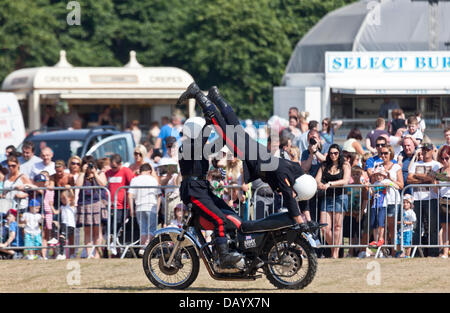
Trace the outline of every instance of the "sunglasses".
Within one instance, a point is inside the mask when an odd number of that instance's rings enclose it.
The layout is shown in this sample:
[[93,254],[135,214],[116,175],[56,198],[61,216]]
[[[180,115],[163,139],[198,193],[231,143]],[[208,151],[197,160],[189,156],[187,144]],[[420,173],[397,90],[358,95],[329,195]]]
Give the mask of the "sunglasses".
[[134,152],[134,155],[137,155],[142,156],[142,154],[138,152]]
[[384,155],[388,155],[391,153],[389,152],[382,152],[379,154]]
[[376,147],[384,147],[387,145],[385,144],[376,144]]
[[80,166],[81,164],[82,163],[72,162],[69,164],[74,165]]
[[333,155],[339,155],[339,152],[331,152],[328,154]]
[[11,168],[13,168],[17,167],[17,164],[8,164],[7,166]]

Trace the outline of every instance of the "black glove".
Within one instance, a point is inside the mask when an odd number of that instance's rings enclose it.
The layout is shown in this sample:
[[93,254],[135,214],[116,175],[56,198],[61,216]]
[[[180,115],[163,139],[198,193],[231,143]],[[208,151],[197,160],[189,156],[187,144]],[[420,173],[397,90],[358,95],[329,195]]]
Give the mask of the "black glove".
[[310,228],[307,223],[301,223],[300,225],[299,223],[299,227],[298,225],[300,231],[303,232],[310,232]]
[[310,229],[315,229],[319,227],[319,224],[317,222],[313,221],[308,221],[307,224],[308,225]]

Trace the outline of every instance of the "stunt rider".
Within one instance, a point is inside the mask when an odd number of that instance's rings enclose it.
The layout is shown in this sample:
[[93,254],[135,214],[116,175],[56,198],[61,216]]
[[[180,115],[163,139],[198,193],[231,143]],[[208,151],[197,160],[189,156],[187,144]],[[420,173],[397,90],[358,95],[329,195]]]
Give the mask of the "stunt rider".
[[220,267],[225,268],[232,267],[244,257],[240,253],[229,251],[226,234],[227,229],[238,227],[232,222],[239,223],[239,217],[235,218],[236,214],[230,208],[223,199],[219,198],[213,194],[210,184],[207,179],[207,173],[209,169],[209,163],[208,156],[204,155],[204,151],[209,151],[213,152],[213,144],[206,143],[212,128],[207,126],[205,120],[200,117],[194,117],[187,119],[183,126],[181,144],[179,150],[179,163],[182,180],[180,188],[180,196],[185,205],[191,204],[196,213],[214,225],[214,243],[219,255],[219,259]]
[[[300,164],[284,159],[279,158],[271,155],[265,146],[259,144],[248,135],[242,127],[235,113],[231,107],[221,96],[218,91],[217,87],[211,87],[207,98],[195,83],[192,83],[179,99],[179,103],[190,98],[195,98],[201,107],[203,111],[205,118],[213,124],[217,132],[223,139],[229,148],[237,157],[243,161],[244,171],[244,180],[246,184],[260,177],[265,182],[275,191],[280,192],[283,196],[283,204],[288,210],[291,216],[299,225],[302,231],[309,231],[309,226],[316,226],[318,223],[312,222],[305,223],[302,218],[298,207],[297,200],[308,200],[313,197],[317,189],[317,185],[314,178],[304,173]],[[232,132],[227,132],[227,126],[231,126]]]

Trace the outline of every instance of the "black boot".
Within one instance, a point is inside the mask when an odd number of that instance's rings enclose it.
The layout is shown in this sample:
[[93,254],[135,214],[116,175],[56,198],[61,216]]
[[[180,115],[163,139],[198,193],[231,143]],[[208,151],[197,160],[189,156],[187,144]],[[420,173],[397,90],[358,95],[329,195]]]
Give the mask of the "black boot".
[[187,89],[179,98],[177,102],[178,105],[182,103],[188,99],[195,99],[202,109],[205,119],[207,124],[212,124],[212,118],[216,116],[218,112],[215,106],[203,93],[195,82],[190,85]]
[[236,252],[229,252],[227,243],[216,243],[216,248],[218,252],[219,256],[219,261],[221,269],[222,268],[227,268],[234,267],[243,257],[242,255]]
[[221,95],[217,86],[213,86],[209,89],[207,97],[216,105],[221,112],[223,112],[227,110],[230,106]]

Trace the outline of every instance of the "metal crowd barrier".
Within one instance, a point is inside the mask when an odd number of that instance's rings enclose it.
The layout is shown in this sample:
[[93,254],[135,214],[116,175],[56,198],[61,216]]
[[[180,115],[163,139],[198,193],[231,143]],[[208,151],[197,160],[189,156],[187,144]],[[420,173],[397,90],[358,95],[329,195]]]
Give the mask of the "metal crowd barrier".
[[[404,188],[401,194],[402,199],[406,193],[412,194],[414,198],[414,205],[413,210],[416,216],[416,221],[412,233],[412,240],[410,244],[405,244],[404,239],[405,235],[400,237],[400,248],[403,252],[405,248],[412,249],[411,257],[415,257],[417,250],[422,257],[427,256],[435,257],[439,256],[439,250],[443,248],[450,248],[449,241],[449,214],[450,198],[445,198],[441,193],[441,188],[450,188],[450,183],[444,183],[440,184],[419,184],[409,185]],[[404,204],[402,200],[401,205],[400,233],[404,234],[405,222]]]
[[[51,249],[54,258],[58,254],[62,243],[64,257],[76,257],[79,249],[91,249],[85,257],[92,257],[98,249],[107,247],[106,238],[110,233],[110,220],[111,198],[110,191],[104,186],[73,186],[71,187],[42,187],[28,188],[0,189],[0,194],[4,195],[10,192],[23,192],[29,195],[21,200],[16,199],[14,205],[5,203],[1,205],[0,236],[2,243],[8,239],[9,225],[5,219],[7,211],[12,208],[16,210],[16,222],[18,226],[16,234],[17,245],[5,247],[4,250],[13,250],[23,253],[29,254],[31,250],[40,252],[42,258],[48,258],[46,254]],[[39,200],[40,208],[39,212],[42,216],[40,235],[41,239],[26,240],[25,223],[22,219],[25,213],[30,211],[29,205],[31,200]],[[67,190],[71,190],[75,199],[73,217],[69,211],[65,211],[66,223],[70,218],[70,222],[75,224],[73,228],[67,226],[63,228],[61,201],[61,193]],[[45,207],[53,201],[53,207],[58,213],[46,212]],[[53,198],[46,198],[45,192],[54,192]],[[48,244],[54,238],[58,243]],[[34,243],[26,245],[25,240]],[[96,202],[94,197],[88,199],[91,195],[98,198]],[[62,235],[66,240],[60,239]]]
[[[98,248],[105,248],[123,258],[130,250],[135,257],[134,249],[145,247],[140,241],[140,230],[136,215],[119,214],[118,201],[120,192],[127,194],[130,189],[158,189],[166,196],[161,198],[160,204],[163,211],[164,220],[156,221],[158,228],[169,224],[174,213],[170,212],[166,190],[178,189],[178,186],[124,186],[115,191],[112,203],[109,189],[101,186],[88,187],[76,187],[32,188],[24,190],[29,196],[26,201],[38,198],[37,192],[52,190],[57,194],[54,198],[59,204],[62,191],[69,189],[78,195],[78,202],[87,205],[94,205],[96,198],[89,198],[97,193],[103,202],[100,214],[100,225],[88,223],[86,218],[94,219],[95,213],[91,210],[83,220],[75,226],[74,242],[66,242],[64,246],[65,252],[70,251],[77,255],[80,249],[90,249],[93,254]],[[450,248],[448,226],[450,201],[446,202],[441,212],[439,201],[442,187],[450,187],[450,183],[437,185],[429,184],[406,186],[400,193],[395,193],[394,216],[389,218],[386,214],[384,219],[385,229],[383,238],[385,242],[375,253],[375,257],[379,257],[383,247],[383,253],[412,248],[412,258],[418,252],[422,255],[426,254],[435,256],[439,248]],[[342,187],[331,187],[324,192],[320,192],[313,198],[300,204],[301,210],[308,209],[311,219],[317,222],[327,222],[329,226],[323,229],[321,236],[322,248],[330,248],[349,249],[356,253],[367,250],[372,231],[370,228],[373,203],[373,197],[364,185],[346,185]],[[267,189],[268,185],[263,185],[253,191],[252,199],[246,199],[245,205],[238,200],[234,209],[245,220],[262,218],[282,210],[284,201],[281,196]],[[416,191],[420,188],[431,189],[435,194],[434,198],[426,200],[417,199],[415,209],[417,219],[412,244],[406,245],[401,235],[404,229],[404,209],[402,200],[407,192]],[[31,249],[55,250],[59,247],[36,245],[19,245],[5,248],[9,250],[29,251]],[[6,239],[4,215],[0,221],[0,238]],[[27,205],[17,208],[18,220],[28,209]],[[62,231],[61,227],[55,227],[54,235],[58,240]],[[338,208],[345,205],[347,201],[347,211],[339,215]],[[175,203],[170,205],[171,211],[182,200],[175,196]],[[223,186],[230,192],[243,186]],[[1,195],[18,189],[0,189]],[[129,199],[126,195],[122,206],[127,208]],[[321,211],[321,206],[328,206],[328,215]],[[55,221],[61,226],[61,210]],[[80,241],[76,241],[76,232],[81,232]],[[337,198],[335,192],[339,192],[346,196]],[[76,202],[78,215],[81,209]],[[380,187],[376,185],[368,185],[369,188]],[[4,208],[0,215],[6,213]],[[23,227],[18,228],[23,233]],[[394,187],[387,187],[389,191]]]

